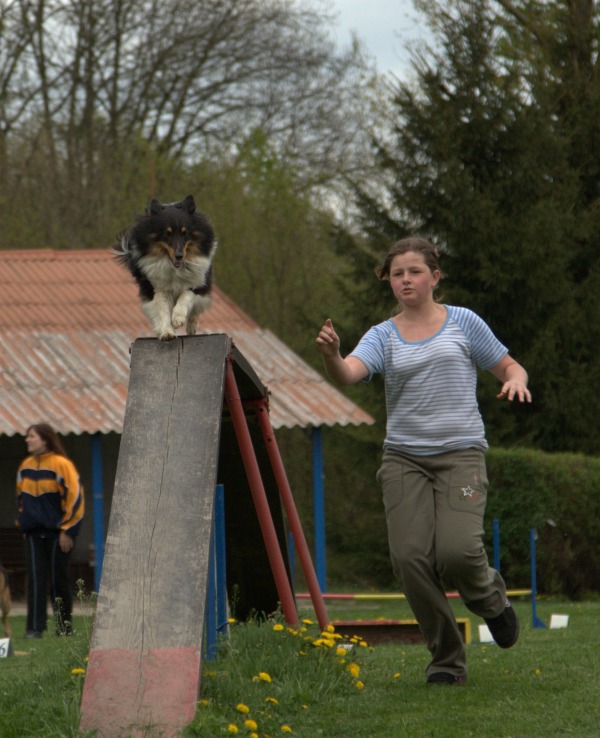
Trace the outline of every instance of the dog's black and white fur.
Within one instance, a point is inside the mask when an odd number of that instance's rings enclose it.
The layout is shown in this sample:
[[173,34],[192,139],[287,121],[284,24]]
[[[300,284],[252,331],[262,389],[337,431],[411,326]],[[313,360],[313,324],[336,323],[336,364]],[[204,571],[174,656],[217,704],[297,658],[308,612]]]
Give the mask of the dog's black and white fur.
[[150,322],[155,335],[163,342],[175,339],[175,330],[185,325],[187,335],[196,334],[198,316],[209,307],[211,300],[212,274],[212,261],[216,248],[213,229],[207,218],[197,211],[193,196],[188,195],[183,201],[169,204],[162,204],[153,198],[145,211],[121,237],[119,245],[113,249],[118,259],[132,274],[138,285],[142,310]]

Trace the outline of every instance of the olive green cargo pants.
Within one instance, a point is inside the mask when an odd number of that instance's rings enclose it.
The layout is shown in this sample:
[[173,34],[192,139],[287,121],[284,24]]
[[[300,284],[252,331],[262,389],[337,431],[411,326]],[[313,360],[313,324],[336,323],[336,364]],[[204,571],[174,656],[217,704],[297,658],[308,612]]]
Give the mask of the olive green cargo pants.
[[460,676],[466,676],[466,654],[462,636],[445,593],[446,588],[456,589],[469,610],[482,618],[491,618],[501,614],[506,602],[506,587],[500,574],[490,566],[482,541],[488,482],[484,453],[477,449],[465,449],[432,456],[409,456],[387,449],[376,477],[382,488],[387,524],[390,555],[394,572],[413,611],[432,657],[426,669],[427,676],[437,672],[445,672]]

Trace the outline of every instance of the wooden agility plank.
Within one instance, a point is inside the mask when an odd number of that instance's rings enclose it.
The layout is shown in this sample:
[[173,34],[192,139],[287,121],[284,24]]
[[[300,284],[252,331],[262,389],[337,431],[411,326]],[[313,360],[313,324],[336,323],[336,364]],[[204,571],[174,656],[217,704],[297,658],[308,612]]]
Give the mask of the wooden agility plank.
[[102,576],[81,709],[80,730],[97,730],[98,738],[116,738],[120,736],[157,735],[168,738],[193,719],[199,690],[209,551],[217,470],[226,360],[231,350],[231,341],[225,334],[179,338],[171,342],[139,338],[132,346],[130,382],[105,551]]

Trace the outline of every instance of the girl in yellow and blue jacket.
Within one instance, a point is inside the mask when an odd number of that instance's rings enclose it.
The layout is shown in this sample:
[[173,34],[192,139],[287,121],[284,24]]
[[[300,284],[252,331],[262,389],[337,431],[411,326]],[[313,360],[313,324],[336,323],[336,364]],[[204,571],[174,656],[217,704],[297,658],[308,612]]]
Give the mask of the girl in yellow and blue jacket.
[[28,576],[27,593],[27,625],[25,637],[40,638],[47,627],[48,578],[50,585],[50,593],[58,635],[72,633],[72,595],[68,572],[70,556],[84,516],[84,490],[73,462],[68,458],[54,429],[46,422],[29,426],[25,439],[29,455],[20,464],[17,475],[17,525],[24,535]]

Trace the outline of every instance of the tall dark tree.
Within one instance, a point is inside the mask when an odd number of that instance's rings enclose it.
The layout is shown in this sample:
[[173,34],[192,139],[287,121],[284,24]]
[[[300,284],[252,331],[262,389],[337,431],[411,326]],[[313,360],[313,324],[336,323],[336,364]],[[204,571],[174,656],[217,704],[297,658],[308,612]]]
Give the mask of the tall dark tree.
[[[530,408],[513,407],[495,402],[494,379],[482,380],[480,396],[491,442],[499,444],[529,444],[549,450],[564,449],[600,453],[600,430],[594,423],[600,409],[596,389],[600,380],[600,266],[599,155],[600,97],[598,85],[598,10],[588,0],[558,0],[542,4],[531,1],[418,0],[418,4],[434,31],[435,47],[413,56],[414,81],[392,84],[392,133],[375,141],[383,173],[379,188],[357,188],[366,233],[376,230],[390,240],[414,231],[433,239],[445,251],[442,262],[448,277],[442,288],[446,302],[469,306],[484,317],[511,352],[530,371],[534,405]],[[364,247],[359,262],[365,264]]]

